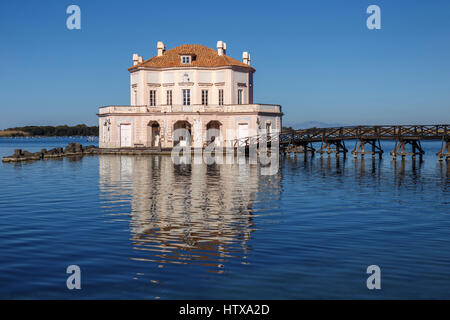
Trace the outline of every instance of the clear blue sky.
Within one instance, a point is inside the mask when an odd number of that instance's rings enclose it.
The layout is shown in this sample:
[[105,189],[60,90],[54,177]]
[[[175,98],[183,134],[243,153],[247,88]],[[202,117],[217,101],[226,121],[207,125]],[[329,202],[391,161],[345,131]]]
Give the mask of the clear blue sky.
[[[156,54],[156,42],[160,40],[169,48],[185,43],[198,43],[214,48],[217,40],[227,41],[227,54],[241,60],[242,51],[250,51],[255,69],[255,102],[281,104],[285,113],[284,124],[293,124],[308,121],[349,124],[434,123],[450,123],[450,1],[363,0],[253,1],[137,1],[22,1],[0,2],[0,128],[22,125],[97,124],[96,109],[103,104],[129,104],[129,75],[127,68],[132,65],[131,54],[137,52],[146,59]],[[381,6],[382,30],[368,30],[366,26],[366,9],[371,3]],[[67,30],[66,25],[66,8],[72,3],[80,6],[82,15],[81,30]]]

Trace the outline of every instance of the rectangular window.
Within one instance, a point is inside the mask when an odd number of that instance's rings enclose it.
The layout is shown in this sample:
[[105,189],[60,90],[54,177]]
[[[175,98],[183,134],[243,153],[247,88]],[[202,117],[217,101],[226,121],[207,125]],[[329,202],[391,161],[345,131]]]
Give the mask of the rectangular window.
[[219,89],[218,94],[218,103],[219,105],[223,105],[224,103],[224,93],[223,89]]
[[134,105],[137,105],[138,100],[137,89],[134,89]]
[[168,105],[172,105],[172,90],[167,90],[166,93],[166,104]]
[[208,90],[202,90],[202,105],[208,105]]
[[156,90],[150,90],[149,95],[149,106],[156,106]]
[[238,104],[242,104],[243,92],[243,90],[242,89],[238,89]]
[[183,105],[190,105],[190,89],[183,89]]
[[183,56],[181,57],[182,59],[182,64],[189,64],[191,60],[191,57],[189,56]]

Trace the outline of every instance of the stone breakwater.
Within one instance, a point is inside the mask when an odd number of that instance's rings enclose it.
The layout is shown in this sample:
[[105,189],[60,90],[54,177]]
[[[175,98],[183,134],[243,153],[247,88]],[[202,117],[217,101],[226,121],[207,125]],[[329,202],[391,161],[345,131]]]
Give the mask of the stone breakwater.
[[70,143],[64,148],[59,147],[49,150],[43,149],[39,152],[32,153],[25,150],[17,149],[15,150],[13,155],[5,157],[3,157],[2,162],[12,162],[33,161],[45,159],[60,158],[62,157],[75,156],[94,155],[99,154],[99,148],[92,145],[83,147],[80,143]]
[[[96,147],[98,146],[91,145],[84,147],[79,143],[70,143],[64,148],[59,147],[51,149],[52,150],[42,149],[41,151],[32,153],[21,149],[15,149],[14,155],[3,157],[1,161],[5,163],[12,162],[37,161],[38,160],[51,159],[75,156],[80,157],[87,155],[134,155],[138,156],[153,155],[172,155],[172,148],[168,148],[162,149],[158,147],[126,148],[117,148],[103,149]],[[234,149],[223,149],[223,155],[230,154],[236,155],[239,150],[232,148]],[[190,152],[193,156],[197,150],[201,153],[204,149],[194,149],[192,148]],[[183,155],[187,151],[180,150],[178,155]],[[211,154],[215,154],[214,150]]]

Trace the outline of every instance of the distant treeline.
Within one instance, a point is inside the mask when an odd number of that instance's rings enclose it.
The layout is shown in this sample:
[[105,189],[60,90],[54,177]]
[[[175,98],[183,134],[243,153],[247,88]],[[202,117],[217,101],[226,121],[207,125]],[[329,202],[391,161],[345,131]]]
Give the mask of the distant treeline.
[[282,132],[294,131],[294,130],[291,126],[287,127],[283,126],[282,128]]
[[99,130],[98,126],[88,126],[84,124],[78,124],[80,125],[72,126],[63,125],[59,126],[27,126],[21,127],[9,128],[3,131],[5,133],[10,133],[11,136],[98,136]]

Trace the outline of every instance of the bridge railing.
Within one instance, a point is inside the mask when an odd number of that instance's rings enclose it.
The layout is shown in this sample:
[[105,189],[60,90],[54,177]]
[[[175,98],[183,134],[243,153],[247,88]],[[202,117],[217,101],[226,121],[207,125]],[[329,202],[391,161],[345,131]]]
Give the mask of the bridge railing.
[[234,148],[244,147],[254,145],[259,145],[263,143],[269,143],[274,142],[280,139],[281,135],[277,132],[272,132],[274,133],[263,133],[261,134],[248,137],[232,139],[233,140],[228,140],[225,142],[230,142],[230,145]]
[[[317,152],[322,154],[324,153],[331,153],[348,152],[343,141],[348,140],[360,140],[359,147],[351,152],[355,155],[374,154],[379,154],[380,158],[383,151],[380,145],[380,140],[396,140],[395,149],[392,153],[394,159],[398,156],[412,155],[414,157],[417,155],[422,156],[424,152],[420,144],[420,140],[442,140],[441,150],[437,154],[440,160],[445,158],[450,159],[450,125],[444,124],[440,125],[388,125],[366,126],[356,126],[321,128],[315,128],[292,130],[279,133],[275,132],[270,134],[262,133],[258,135],[230,140],[227,145],[237,148],[254,146],[258,148],[265,144],[277,141],[281,150],[287,150],[301,146],[303,151],[314,152],[315,150],[311,143],[322,143],[321,148]],[[411,145],[412,152],[405,151],[405,145]],[[367,151],[364,146],[368,142],[371,151]]]
[[363,138],[378,139],[395,139],[403,137],[414,137],[420,139],[439,139],[443,137],[447,137],[450,131],[450,125],[413,125],[391,126],[387,125],[383,126],[360,126],[344,127],[316,128],[302,129],[286,132],[282,132],[280,136],[289,136],[290,139],[282,138],[281,141],[292,140],[306,140],[314,142],[337,139],[342,140],[365,139]]

